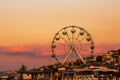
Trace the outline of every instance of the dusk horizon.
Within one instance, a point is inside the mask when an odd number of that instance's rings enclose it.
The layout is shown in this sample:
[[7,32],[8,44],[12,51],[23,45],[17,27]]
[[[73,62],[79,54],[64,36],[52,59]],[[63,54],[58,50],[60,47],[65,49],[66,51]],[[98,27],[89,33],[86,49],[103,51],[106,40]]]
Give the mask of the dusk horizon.
[[57,61],[51,57],[52,52],[51,47],[52,41],[55,35],[58,31],[64,27],[73,25],[75,26],[79,26],[83,28],[87,31],[89,32],[93,39],[95,47],[94,51],[94,55],[100,55],[104,53],[106,53],[111,50],[116,50],[120,49],[120,36],[119,38],[120,32],[120,5],[120,1],[114,0],[99,1],[91,0],[93,1],[86,0],[82,1],[77,0],[73,1],[63,1],[65,0],[60,1],[52,0],[53,1],[45,0],[38,0],[34,1],[30,0],[22,1],[18,0],[18,1],[14,0],[12,1],[6,0],[4,1],[0,1],[0,64],[0,71],[13,71],[18,70],[21,66],[22,64],[26,65],[28,69],[37,68],[41,67],[42,66],[53,64]]

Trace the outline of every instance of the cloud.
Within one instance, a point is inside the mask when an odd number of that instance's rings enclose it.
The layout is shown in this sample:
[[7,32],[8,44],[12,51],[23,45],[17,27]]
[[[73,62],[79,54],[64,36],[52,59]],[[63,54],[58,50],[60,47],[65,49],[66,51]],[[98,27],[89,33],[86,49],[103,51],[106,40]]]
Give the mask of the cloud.
[[[40,45],[24,45],[26,46],[22,45],[24,46],[10,46],[8,47],[0,46],[0,53],[3,54],[10,56],[22,56],[34,58],[50,57],[50,56],[52,52],[51,53],[51,49],[50,45],[38,46]],[[94,50],[94,54],[97,55],[104,53],[110,50],[115,50],[120,49],[120,44],[113,44],[111,45],[96,45],[95,49]],[[62,52],[61,49],[57,51],[56,50],[56,54],[59,56],[63,54],[63,50]]]
[[111,50],[116,50],[120,49],[120,44],[102,44],[100,45],[96,45],[95,49],[94,50],[94,54],[96,55],[100,55],[104,53],[106,53]]
[[33,58],[36,57],[34,58],[39,57],[46,57],[50,56],[50,47],[47,45],[43,47],[42,46],[34,45],[29,45],[25,46],[14,46],[4,47],[0,47],[0,52],[3,54],[11,56],[20,56],[33,57]]
[[[35,67],[39,67],[45,65],[52,64],[56,62],[56,60],[55,60],[50,56],[52,52],[51,53],[51,49],[50,45],[38,46],[40,45],[24,45],[20,46],[10,46],[6,47],[4,46],[0,46],[0,60],[1,58],[0,62],[1,64],[0,69],[1,71],[5,70],[16,69],[18,70],[21,65],[21,62],[23,62],[29,69]],[[120,44],[110,44],[112,45],[108,44],[110,45],[96,45],[94,53],[96,55],[100,55],[100,54],[108,52],[110,50],[115,50],[120,49]],[[63,53],[60,48],[58,52],[57,50],[56,52],[58,56],[56,57],[61,60],[59,61],[61,61],[65,58],[61,57]]]

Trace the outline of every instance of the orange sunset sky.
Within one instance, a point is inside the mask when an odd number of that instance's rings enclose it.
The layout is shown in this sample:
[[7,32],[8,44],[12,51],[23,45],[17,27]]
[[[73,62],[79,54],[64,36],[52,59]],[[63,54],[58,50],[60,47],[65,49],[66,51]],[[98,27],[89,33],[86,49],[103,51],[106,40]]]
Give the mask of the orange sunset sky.
[[96,46],[94,54],[98,54],[106,52],[109,50],[114,49],[112,50],[120,49],[120,0],[0,0],[0,64],[0,71],[9,70],[16,70],[20,68],[22,63],[26,65],[29,69],[34,67],[36,68],[45,65],[52,64],[56,61],[50,57],[51,51],[51,42],[56,32],[60,30],[62,28],[66,26],[73,25],[81,26],[89,32],[93,38]]

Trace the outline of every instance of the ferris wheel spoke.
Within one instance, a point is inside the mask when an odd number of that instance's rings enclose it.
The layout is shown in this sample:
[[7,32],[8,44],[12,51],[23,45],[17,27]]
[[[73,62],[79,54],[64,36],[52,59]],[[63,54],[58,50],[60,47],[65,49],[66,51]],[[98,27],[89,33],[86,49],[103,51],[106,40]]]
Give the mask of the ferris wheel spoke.
[[69,43],[71,43],[71,41],[67,31],[66,32],[66,28],[63,29],[65,30],[61,33],[65,36],[66,35],[68,39]]
[[90,51],[87,49],[79,48],[83,51]]
[[86,36],[80,40],[78,40],[75,44],[77,45],[78,44],[88,36]]
[[75,43],[74,41],[75,44],[77,40],[78,40],[79,36],[79,33],[75,39]]
[[72,44],[74,41],[74,35],[76,32],[75,26],[73,26],[71,31],[72,35]]
[[63,41],[69,45],[69,42],[61,36],[60,36],[62,40],[63,38]]
[[74,34],[72,34],[72,43],[74,43]]
[[67,37],[69,41],[70,44],[71,42],[69,35],[67,33]]
[[63,46],[69,47],[68,46],[68,45],[64,43],[56,42],[56,44]]
[[80,45],[77,46],[79,47],[80,46],[81,49],[86,50],[88,50],[84,48],[88,48],[89,45],[90,47],[89,43],[84,44],[86,43],[82,44],[84,43],[80,43]]
[[89,52],[91,51],[86,48],[83,48],[83,46],[78,47],[80,46],[76,47],[76,49],[80,51],[81,52],[82,51]]

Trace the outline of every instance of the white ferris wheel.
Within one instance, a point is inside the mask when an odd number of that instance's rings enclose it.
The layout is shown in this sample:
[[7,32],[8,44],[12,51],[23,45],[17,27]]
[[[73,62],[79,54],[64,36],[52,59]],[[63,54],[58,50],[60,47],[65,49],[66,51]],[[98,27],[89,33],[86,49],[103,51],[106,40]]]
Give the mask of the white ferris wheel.
[[56,61],[62,64],[65,64],[67,62],[78,59],[81,60],[82,63],[85,64],[86,64],[86,62],[84,58],[86,56],[94,55],[93,54],[94,50],[95,46],[94,47],[94,42],[90,34],[91,33],[89,33],[84,29],[82,27],[76,26],[67,26],[63,28],[58,31],[55,35],[52,41],[51,50],[52,48],[52,55],[50,55],[54,58],[55,58]]

